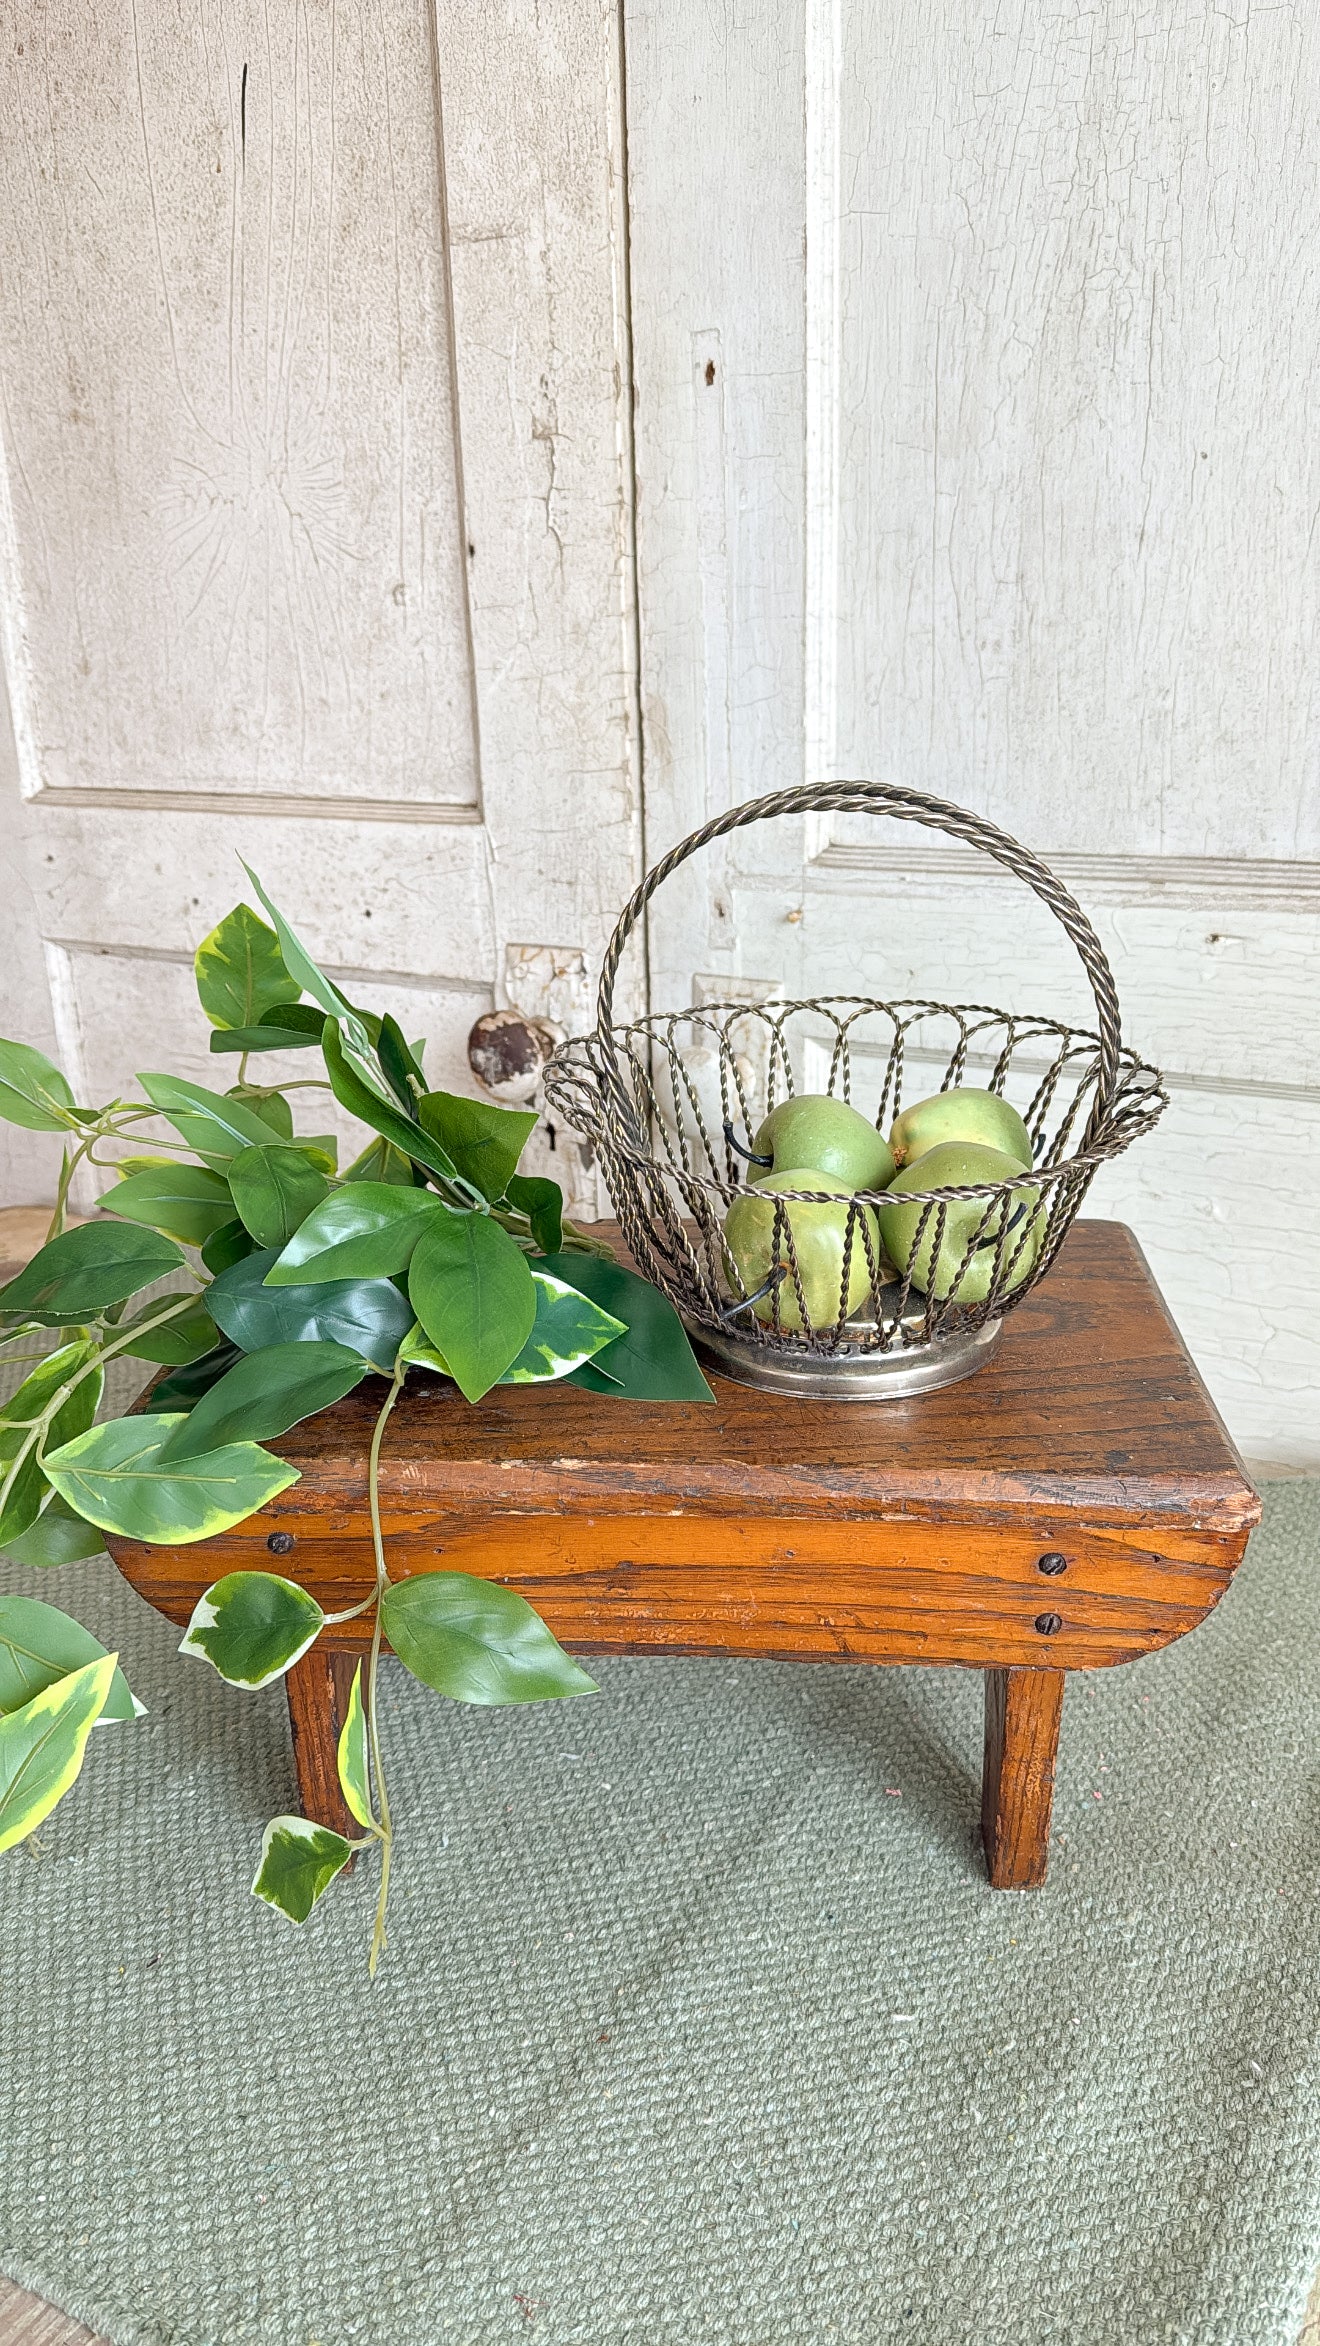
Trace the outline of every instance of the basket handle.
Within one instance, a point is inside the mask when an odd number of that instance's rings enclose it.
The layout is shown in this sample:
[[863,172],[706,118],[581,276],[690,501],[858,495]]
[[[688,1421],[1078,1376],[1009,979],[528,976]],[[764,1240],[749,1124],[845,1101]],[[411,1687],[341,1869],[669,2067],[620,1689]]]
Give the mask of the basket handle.
[[623,910],[603,960],[597,1001],[598,1041],[612,1069],[616,1058],[611,1035],[615,976],[628,939],[656,891],[679,865],[712,841],[758,821],[816,811],[841,811],[884,814],[946,832],[985,852],[1030,887],[1065,929],[1083,964],[1096,1005],[1099,1052],[1096,1095],[1087,1131],[1108,1113],[1115,1094],[1121,1037],[1121,1015],[1113,976],[1097,935],[1076,901],[1041,860],[1012,837],[983,818],[946,801],[895,785],[874,781],[840,781],[800,785],[742,803],[694,831],[651,868]]

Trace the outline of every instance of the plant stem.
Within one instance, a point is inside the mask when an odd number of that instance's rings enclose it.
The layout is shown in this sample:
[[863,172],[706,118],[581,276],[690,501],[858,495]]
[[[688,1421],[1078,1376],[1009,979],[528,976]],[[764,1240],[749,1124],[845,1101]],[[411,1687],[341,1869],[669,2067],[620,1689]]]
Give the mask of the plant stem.
[[379,1737],[377,1701],[378,1672],[382,1639],[382,1602],[389,1584],[384,1552],[379,1503],[379,1459],[384,1429],[406,1379],[407,1366],[396,1359],[391,1385],[373,1429],[368,1466],[368,1494],[376,1573],[375,1610],[367,1679],[367,1727],[379,1816],[379,1830],[382,1847],[381,1879],[369,1961],[369,1976],[374,1978],[380,1956],[387,1944],[386,1924],[392,1852],[392,1826]]
[[563,1223],[563,1251],[581,1253],[609,1261],[616,1260],[616,1250],[607,1241],[591,1236],[566,1219]]
[[96,1138],[100,1137],[99,1129],[85,1138],[71,1156],[66,1146],[62,1153],[61,1171],[54,1208],[45,1243],[49,1244],[63,1233],[68,1195],[73,1176],[79,1164],[90,1152]]
[[[153,1159],[162,1154],[193,1159],[197,1155],[184,1141],[154,1136],[149,1143]],[[89,1150],[89,1162],[99,1169],[110,1170],[122,1175],[125,1160],[119,1157],[109,1158],[99,1157]],[[126,1142],[133,1146],[134,1137],[126,1132],[112,1130],[96,1135],[97,1139],[115,1143]]]
[[374,1586],[372,1592],[358,1604],[342,1611],[324,1614],[324,1622],[326,1626],[339,1624],[358,1618],[370,1609],[377,1602],[377,1591]]
[[[133,1144],[136,1137],[127,1127],[161,1117],[161,1111],[149,1105],[135,1107],[125,1104],[106,1111],[86,1144],[89,1149],[99,1140]],[[180,1137],[159,1135],[151,1137],[149,1145],[153,1153],[165,1152],[186,1157],[196,1157],[199,1153]],[[118,1160],[92,1160],[103,1165],[116,1165]]]

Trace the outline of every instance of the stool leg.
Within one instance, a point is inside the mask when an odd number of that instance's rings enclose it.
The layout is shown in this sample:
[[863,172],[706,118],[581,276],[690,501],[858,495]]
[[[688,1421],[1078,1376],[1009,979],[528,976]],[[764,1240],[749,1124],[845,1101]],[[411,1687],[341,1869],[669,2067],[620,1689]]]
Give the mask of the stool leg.
[[1051,1811],[1065,1672],[1025,1666],[985,1671],[985,1730],[981,1820],[983,1845],[991,1884],[997,1888],[1027,1888],[1041,1884],[1046,1876]]
[[363,1654],[318,1643],[285,1674],[300,1809],[304,1815],[350,1838],[359,1838],[361,1831],[345,1804],[338,1780],[337,1749],[347,1710],[354,1673]]

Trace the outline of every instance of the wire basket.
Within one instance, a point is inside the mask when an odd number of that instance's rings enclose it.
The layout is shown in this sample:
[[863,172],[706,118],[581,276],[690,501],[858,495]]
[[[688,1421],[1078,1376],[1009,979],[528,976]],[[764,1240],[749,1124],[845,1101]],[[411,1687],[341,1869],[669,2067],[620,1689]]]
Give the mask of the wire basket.
[[[996,1348],[1004,1316],[1047,1273],[1099,1167],[1152,1128],[1167,1103],[1160,1076],[1123,1045],[1116,986],[1097,936],[1071,895],[1035,855],[980,817],[933,797],[878,782],[841,782],[789,789],[740,805],[692,834],[652,868],[624,910],[603,962],[595,1033],[561,1045],[546,1074],[549,1103],[592,1144],[637,1267],[672,1299],[706,1362],[737,1381],[792,1393],[873,1400],[931,1389],[972,1373]],[[840,997],[710,1004],[613,1023],[614,980],[628,939],[664,879],[703,846],[755,821],[827,810],[880,813],[941,830],[980,849],[1029,886],[1063,926],[1081,958],[1096,1004],[1095,1030],[985,1006]],[[906,1103],[967,1083],[1017,1101],[1033,1146],[1030,1172],[973,1185],[907,1189],[894,1191],[795,1186],[754,1207],[758,1261],[731,1246],[726,1217],[765,1161],[748,1162],[762,1117],[789,1097],[823,1093],[857,1106],[883,1136]]]

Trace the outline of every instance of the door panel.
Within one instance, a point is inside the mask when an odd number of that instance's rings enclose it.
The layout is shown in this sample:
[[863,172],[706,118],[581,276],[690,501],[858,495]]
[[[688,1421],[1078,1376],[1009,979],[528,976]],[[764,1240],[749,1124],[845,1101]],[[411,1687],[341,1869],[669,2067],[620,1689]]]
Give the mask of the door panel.
[[133,789],[173,805],[193,792],[475,807],[477,779],[430,16],[425,0],[378,12],[262,8],[258,0],[212,0],[192,16],[110,0],[96,9],[29,10],[1,167],[12,241],[6,260],[7,438],[26,637],[21,736],[42,794]]
[[1315,86],[1320,34],[1313,12],[1286,7],[1246,27],[1211,13],[1115,6],[1102,19],[1017,6],[993,13],[898,0],[879,53],[874,19],[855,9],[808,20],[808,59],[834,80],[821,146],[832,146],[836,216],[812,189],[813,226],[833,228],[836,267],[814,316],[837,422],[831,472],[832,588],[811,622],[832,640],[834,754],[845,773],[892,762],[916,785],[947,793],[967,773],[993,818],[1074,853],[1158,858],[1320,857],[1316,718],[1306,678],[1317,613],[1311,534],[1320,479],[1312,434],[1310,244],[1317,156],[1292,120],[1289,92]]
[[[197,939],[242,891],[241,852],[326,962],[344,968],[367,1001],[402,992],[434,1081],[471,1088],[464,1043],[474,1015],[502,1001],[509,952],[547,946],[596,958],[639,869],[617,25],[593,0],[560,0],[535,42],[518,7],[424,0],[369,10],[208,0],[185,21],[162,0],[114,0],[103,10],[21,0],[0,128],[0,347],[5,651],[19,804],[5,818],[30,890],[17,949],[48,964],[57,1045],[92,1093],[106,1093],[137,1065],[191,1061],[206,1039],[182,977]],[[13,1135],[16,1192],[38,1195],[49,1153]]]
[[[1320,1228],[1310,1170],[1320,1082],[1311,1011],[1320,977],[1320,743],[1307,653],[1315,622],[1315,456],[1308,420],[1317,289],[1301,258],[1316,164],[1288,95],[1314,78],[1316,24],[1291,7],[1250,23],[1121,5],[1103,15],[902,4],[884,17],[826,0],[768,0],[683,18],[630,1],[626,11],[637,426],[637,524],[649,846],[653,855],[731,801],[808,778],[867,774],[949,796],[996,819],[1053,862],[1093,916],[1114,966],[1131,1041],[1171,1070],[1174,1100],[1159,1132],[1096,1184],[1091,1210],[1130,1212],[1238,1438],[1257,1459],[1320,1466],[1312,1393],[1320,1372]],[[667,884],[650,912],[655,1006],[740,985],[982,1000],[1085,1019],[1089,996],[1062,934],[1024,892],[936,833],[858,818],[817,817],[744,833]]]

